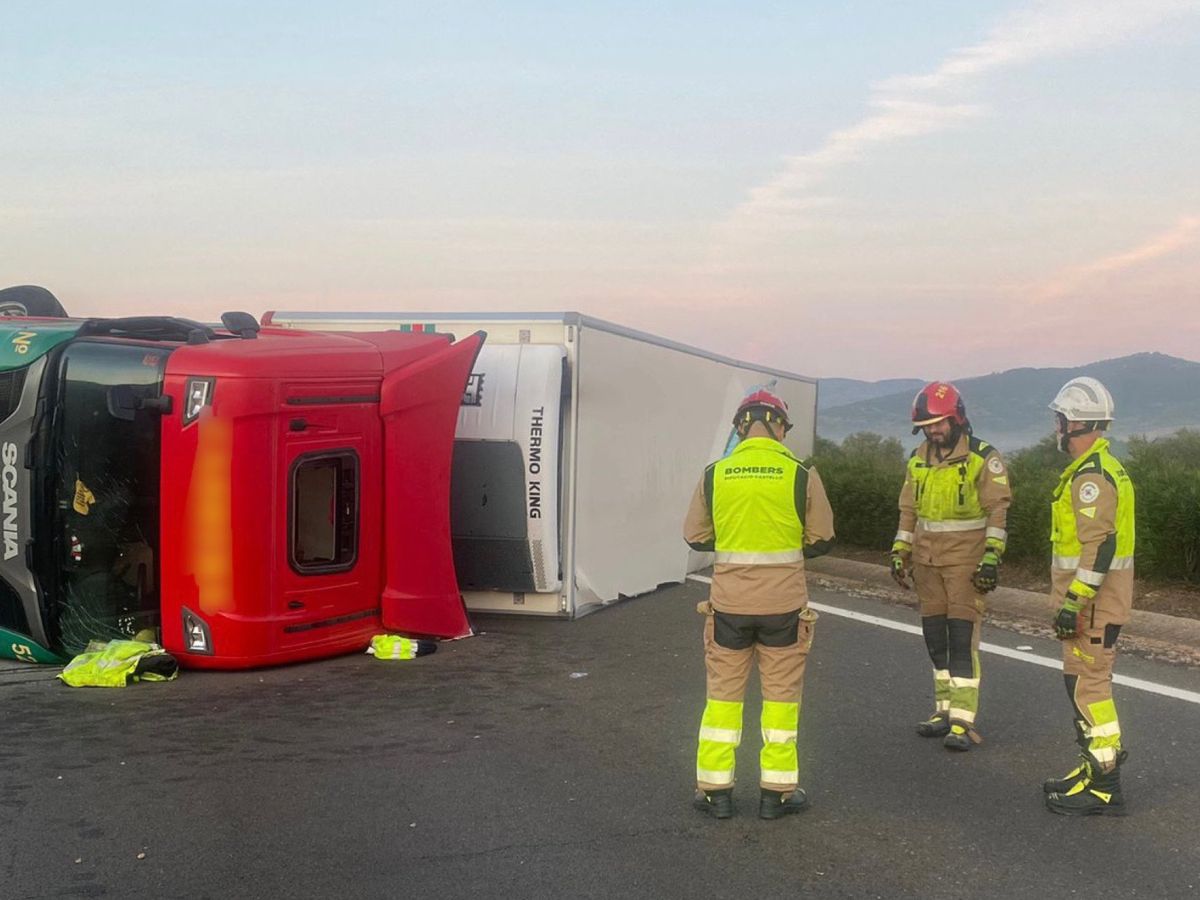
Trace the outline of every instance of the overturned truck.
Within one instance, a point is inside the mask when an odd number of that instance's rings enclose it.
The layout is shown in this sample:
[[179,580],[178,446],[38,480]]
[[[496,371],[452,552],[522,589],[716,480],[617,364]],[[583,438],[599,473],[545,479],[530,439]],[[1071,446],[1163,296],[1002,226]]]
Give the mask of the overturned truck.
[[785,439],[790,450],[805,458],[814,450],[818,385],[814,379],[726,357],[577,313],[278,312],[263,317],[275,327],[356,332],[390,328],[422,333],[485,330],[489,341],[478,357],[459,415],[451,490],[451,525],[459,584],[471,610],[576,618],[628,597],[646,593],[711,564],[712,555],[690,550],[680,537],[683,516],[704,466],[728,451],[733,411],[747,392],[768,385],[788,403],[795,429]]
[[448,335],[390,332],[339,334],[262,327],[244,312],[225,315],[222,329],[168,316],[104,319],[30,318],[19,308],[0,318],[0,474],[4,555],[0,562],[0,656],[50,662],[78,653],[91,640],[127,637],[149,627],[185,667],[238,668],[311,659],[361,648],[381,629],[440,637],[461,637],[470,631],[456,579],[450,540],[449,491],[454,432],[464,388],[485,335],[477,333],[455,342]]

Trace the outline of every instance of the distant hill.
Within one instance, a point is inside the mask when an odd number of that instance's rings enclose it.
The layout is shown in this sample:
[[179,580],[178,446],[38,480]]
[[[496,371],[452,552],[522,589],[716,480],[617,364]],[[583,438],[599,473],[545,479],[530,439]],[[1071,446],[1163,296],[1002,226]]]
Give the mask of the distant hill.
[[865,400],[873,399],[899,393],[907,393],[911,396],[927,382],[920,379],[890,379],[871,382],[842,378],[824,378],[819,380],[818,404],[819,412]]
[[[1200,428],[1200,363],[1156,353],[1141,353],[1071,368],[1024,368],[954,381],[966,398],[968,413],[976,434],[1008,452],[1033,444],[1053,431],[1053,415],[1046,407],[1063,383],[1076,375],[1089,375],[1102,381],[1114,395],[1117,417],[1112,433],[1121,440],[1139,434],[1150,436],[1169,434],[1183,427]],[[818,420],[818,435],[839,442],[850,434],[866,431],[900,439],[905,447],[914,446],[919,439],[911,436],[910,413],[913,395],[922,383],[898,378],[901,389],[839,405],[827,404],[823,395]],[[821,380],[820,395],[826,394],[825,380]]]

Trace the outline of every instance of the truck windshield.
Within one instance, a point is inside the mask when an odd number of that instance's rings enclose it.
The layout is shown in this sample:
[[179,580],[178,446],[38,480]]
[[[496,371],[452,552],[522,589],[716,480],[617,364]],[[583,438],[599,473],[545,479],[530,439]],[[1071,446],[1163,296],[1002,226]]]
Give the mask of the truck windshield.
[[50,532],[53,548],[50,569],[49,624],[63,652],[73,656],[91,641],[130,637],[145,628],[157,628],[159,617],[158,574],[159,528],[160,414],[136,407],[138,398],[159,397],[169,349],[150,345],[81,340],[68,346],[61,355],[52,442],[54,453]]

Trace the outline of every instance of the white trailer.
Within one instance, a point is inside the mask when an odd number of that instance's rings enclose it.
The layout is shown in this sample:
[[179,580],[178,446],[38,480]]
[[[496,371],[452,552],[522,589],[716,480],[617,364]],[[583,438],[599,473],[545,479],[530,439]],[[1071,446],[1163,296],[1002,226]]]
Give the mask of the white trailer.
[[818,388],[815,379],[731,359],[576,313],[353,313],[271,312],[263,317],[263,325],[332,331],[399,329],[467,334],[481,329],[488,334],[465,393],[457,430],[452,481],[452,531],[460,586],[470,609],[574,618],[626,597],[646,593],[711,564],[711,554],[692,552],[682,539],[682,520],[705,465],[724,455],[736,406],[752,387],[769,384],[787,403],[795,426],[785,442],[801,458],[813,453]]

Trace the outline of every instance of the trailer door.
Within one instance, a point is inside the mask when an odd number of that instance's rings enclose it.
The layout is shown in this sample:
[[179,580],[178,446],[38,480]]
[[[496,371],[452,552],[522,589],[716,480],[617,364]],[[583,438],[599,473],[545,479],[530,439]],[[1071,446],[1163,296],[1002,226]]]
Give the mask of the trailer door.
[[449,638],[471,634],[455,573],[450,534],[450,478],[455,426],[468,377],[485,335],[481,331],[442,350],[384,376],[379,408],[384,424],[384,459],[383,492],[385,588],[381,600],[382,623],[386,629]]
[[561,588],[559,514],[561,442],[560,431],[565,349],[556,345],[488,345],[479,354],[459,416],[453,467],[451,521],[455,561],[460,587],[465,590],[551,593]]

